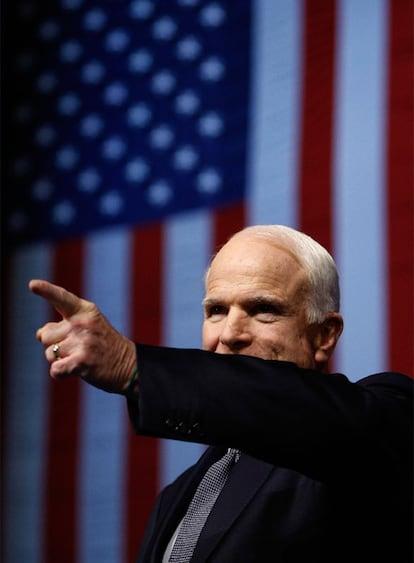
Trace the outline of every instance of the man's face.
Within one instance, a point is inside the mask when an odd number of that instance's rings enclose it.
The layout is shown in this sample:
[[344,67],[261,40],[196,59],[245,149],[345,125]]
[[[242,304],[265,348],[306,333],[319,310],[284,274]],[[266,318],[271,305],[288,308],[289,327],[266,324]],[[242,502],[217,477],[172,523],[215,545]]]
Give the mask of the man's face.
[[213,261],[207,279],[204,305],[203,346],[206,350],[226,354],[244,354],[261,358],[291,361],[302,367],[315,367],[315,361],[312,340],[312,332],[306,319],[306,307],[305,302],[308,286],[305,271],[294,256],[287,249],[272,242],[247,235],[242,235],[233,239],[222,248]]

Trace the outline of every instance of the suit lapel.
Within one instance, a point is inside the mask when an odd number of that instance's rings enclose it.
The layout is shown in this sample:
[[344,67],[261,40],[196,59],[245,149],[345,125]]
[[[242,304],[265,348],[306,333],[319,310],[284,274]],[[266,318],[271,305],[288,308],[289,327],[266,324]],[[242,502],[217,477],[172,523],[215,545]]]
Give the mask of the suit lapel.
[[[210,447],[205,452],[195,466],[186,471],[186,477],[178,478],[183,480],[183,485],[178,489],[174,486],[167,491],[167,495],[160,508],[160,514],[158,527],[155,531],[154,540],[154,549],[149,550],[153,553],[152,561],[161,561],[165,549],[180,520],[184,514],[192,498],[199,483],[210,466],[222,456],[226,452],[226,448]],[[165,502],[166,509],[163,513],[163,506]]]
[[220,541],[224,535],[232,526],[239,515],[246,507],[252,498],[268,477],[274,466],[258,460],[243,453],[238,462],[233,468],[222,492],[217,500],[203,529],[196,547],[194,554],[195,560],[200,563],[206,560],[210,554]]

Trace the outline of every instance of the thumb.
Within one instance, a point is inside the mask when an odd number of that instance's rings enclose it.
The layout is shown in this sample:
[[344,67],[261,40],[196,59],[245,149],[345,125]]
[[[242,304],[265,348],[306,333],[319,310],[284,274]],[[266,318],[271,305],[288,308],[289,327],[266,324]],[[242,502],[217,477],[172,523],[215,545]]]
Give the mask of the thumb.
[[38,280],[36,279],[29,282],[29,289],[35,294],[47,300],[54,309],[61,315],[64,320],[74,315],[83,309],[85,301],[74,294],[61,287],[44,280]]

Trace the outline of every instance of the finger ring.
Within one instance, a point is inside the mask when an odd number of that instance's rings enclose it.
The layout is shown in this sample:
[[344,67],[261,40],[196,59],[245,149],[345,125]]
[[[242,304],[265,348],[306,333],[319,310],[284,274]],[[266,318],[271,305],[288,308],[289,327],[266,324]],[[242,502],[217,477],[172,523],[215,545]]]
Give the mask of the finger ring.
[[55,359],[58,359],[59,357],[59,346],[58,344],[54,344],[52,348],[52,349]]

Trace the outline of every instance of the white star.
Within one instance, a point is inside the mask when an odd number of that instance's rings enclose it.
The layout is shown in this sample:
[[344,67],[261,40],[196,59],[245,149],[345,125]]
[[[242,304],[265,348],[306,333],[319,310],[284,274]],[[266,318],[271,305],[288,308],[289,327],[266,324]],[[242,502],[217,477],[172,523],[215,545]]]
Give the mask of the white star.
[[78,110],[81,104],[81,102],[78,96],[72,92],[68,92],[59,98],[58,103],[58,110],[61,115],[71,116],[75,114]]
[[47,201],[53,193],[54,188],[52,182],[47,178],[39,178],[32,186],[31,191],[33,199],[40,201]]
[[188,145],[179,148],[174,154],[174,166],[178,169],[184,171],[188,171],[194,168],[199,160],[199,156],[192,146]]
[[67,9],[72,9],[74,10],[78,8],[82,5],[83,1],[84,0],[61,0],[62,6]]
[[73,40],[65,43],[61,46],[60,53],[60,57],[63,62],[71,63],[77,61],[81,57],[83,50],[82,45],[77,41]]
[[105,89],[104,94],[104,98],[105,102],[109,105],[118,106],[122,105],[128,95],[128,91],[124,84],[120,82],[116,82],[111,84]]
[[56,131],[53,126],[49,124],[45,124],[38,128],[35,133],[35,141],[37,145],[45,147],[50,146],[56,138]]
[[125,172],[125,176],[127,180],[131,182],[138,183],[144,181],[148,177],[149,171],[149,166],[143,158],[138,157],[126,163]]
[[61,225],[66,226],[73,222],[76,215],[76,210],[73,204],[68,200],[64,200],[54,206],[52,210],[52,218],[54,223]]
[[194,36],[187,36],[177,43],[176,52],[178,58],[182,60],[193,60],[197,58],[201,52],[202,48],[200,41]]
[[84,65],[82,69],[82,79],[84,83],[91,84],[98,84],[103,78],[105,74],[105,67],[100,61],[96,60],[92,60]]
[[89,137],[94,138],[98,136],[101,132],[104,126],[104,122],[102,118],[97,114],[89,114],[83,118],[80,125],[81,135],[85,137]]
[[109,216],[118,216],[124,205],[123,200],[118,191],[113,190],[103,195],[99,202],[99,208],[102,214]]
[[57,79],[55,75],[51,72],[47,72],[40,75],[37,80],[37,87],[38,91],[45,94],[51,92],[56,87],[57,83]]
[[104,158],[112,160],[118,160],[122,157],[126,150],[126,146],[124,141],[119,136],[115,135],[103,142],[102,150]]
[[212,168],[207,168],[198,174],[197,179],[197,188],[199,192],[206,194],[212,194],[217,193],[220,189],[222,185],[222,177],[216,169]]
[[59,32],[59,28],[58,24],[54,21],[52,20],[48,20],[50,21],[46,21],[40,26],[39,31],[39,35],[42,40],[46,41],[50,41],[54,39],[55,39]]
[[209,112],[202,116],[199,121],[198,126],[199,131],[201,135],[208,137],[215,137],[219,136],[222,132],[224,128],[223,119],[215,112]]
[[153,64],[153,57],[148,49],[142,48],[130,54],[128,62],[128,65],[131,72],[144,73],[150,69]]
[[101,176],[96,168],[91,167],[86,169],[79,173],[78,178],[77,184],[79,189],[84,192],[91,193],[96,192],[102,180]]
[[175,106],[177,113],[181,114],[190,115],[194,114],[199,108],[200,104],[199,98],[194,91],[190,90],[186,90],[178,95],[175,100]]
[[74,168],[77,162],[79,157],[79,153],[74,147],[70,146],[66,146],[56,152],[55,163],[57,168],[66,170]]
[[109,32],[106,38],[106,47],[108,51],[115,52],[123,52],[127,47],[130,42],[130,37],[128,33],[123,29],[116,29],[110,32]]
[[177,0],[177,4],[184,7],[192,7],[196,6],[199,2],[199,0]]
[[152,30],[153,36],[155,39],[164,41],[171,40],[174,36],[176,34],[177,26],[173,19],[167,16],[163,16],[165,17],[160,18],[154,22]]
[[221,59],[212,56],[201,63],[199,71],[201,79],[208,81],[216,82],[220,80],[223,76],[225,72],[225,66]]
[[129,108],[127,115],[127,120],[129,125],[135,127],[145,127],[150,121],[152,116],[152,112],[150,108],[147,104],[143,103],[139,103]]
[[174,89],[176,82],[174,75],[170,71],[166,70],[162,70],[152,77],[152,82],[151,86],[154,93],[162,95],[166,95],[170,93]]
[[154,3],[148,0],[134,0],[130,6],[130,16],[137,19],[148,19],[151,15],[154,9]]
[[171,128],[164,124],[153,129],[150,133],[150,142],[153,148],[162,150],[170,147],[174,140],[174,134]]
[[223,23],[226,16],[226,13],[222,5],[217,2],[212,2],[201,10],[200,14],[200,18],[201,24],[207,27],[218,27]]
[[164,180],[159,180],[151,185],[148,189],[148,200],[150,204],[154,205],[159,207],[164,206],[172,199],[173,193],[172,188],[170,184]]
[[103,10],[99,8],[93,8],[85,14],[84,19],[84,26],[86,30],[93,31],[98,31],[102,29],[105,25],[107,20],[107,16]]

